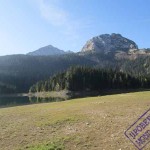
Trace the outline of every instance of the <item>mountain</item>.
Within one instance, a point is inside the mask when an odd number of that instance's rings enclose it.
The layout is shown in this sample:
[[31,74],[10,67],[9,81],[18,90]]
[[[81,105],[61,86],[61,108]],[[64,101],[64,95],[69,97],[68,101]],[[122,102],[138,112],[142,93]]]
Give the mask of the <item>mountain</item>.
[[47,46],[46,46],[32,52],[30,52],[26,55],[39,56],[49,56],[52,55],[50,56],[59,55],[65,54],[68,53],[64,51],[52,46],[53,45],[49,45]]
[[[82,52],[79,52],[80,55],[84,55],[89,54],[93,55],[95,52],[97,55],[102,54],[100,55],[104,54],[103,58],[104,57],[106,57],[106,55],[109,55],[109,59],[114,58],[116,59],[114,60],[126,60],[124,59],[130,60],[134,60],[142,56],[143,57],[150,56],[150,50],[149,48],[145,49],[139,49],[136,43],[133,41],[124,37],[120,34],[116,34],[114,33],[112,34],[104,34],[94,37],[86,42],[86,43],[83,47],[81,51]],[[99,59],[97,56],[93,59]]]
[[[145,77],[150,77],[150,49],[139,49],[136,43],[118,34],[105,34],[98,37],[92,38],[91,43],[89,41],[89,46],[83,46],[88,48],[77,53],[63,52],[60,50],[56,49],[52,46],[47,46],[48,49],[53,47],[55,50],[54,51],[51,50],[51,56],[42,53],[46,47],[38,50],[34,52],[27,55],[18,55],[0,56],[0,93],[28,92],[29,89],[32,85],[41,80],[45,80],[57,73],[67,70],[70,66],[87,66],[95,68],[111,69],[116,71],[120,71],[136,77],[144,76]],[[54,53],[56,51],[61,51],[62,55]],[[99,42],[95,42],[95,39],[97,39]],[[94,45],[92,49],[90,45]]]
[[130,49],[138,49],[138,47],[136,43],[131,40],[128,39],[119,34],[118,34],[113,33],[113,34],[109,35],[111,34],[103,34],[99,36],[94,37],[88,41],[87,42],[82,49],[81,52],[97,52],[104,53],[113,52],[119,50],[124,51],[128,51]]

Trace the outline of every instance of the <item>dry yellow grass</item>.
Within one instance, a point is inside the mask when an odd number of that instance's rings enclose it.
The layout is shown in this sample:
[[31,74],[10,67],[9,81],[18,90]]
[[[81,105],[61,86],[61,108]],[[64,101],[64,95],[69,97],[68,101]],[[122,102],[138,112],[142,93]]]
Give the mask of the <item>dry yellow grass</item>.
[[[68,150],[132,150],[137,150],[132,143],[125,137],[124,132],[127,128],[141,116],[144,112],[150,108],[150,92],[135,92],[137,93],[122,94],[112,95],[97,97],[92,97],[59,102],[40,104],[36,104],[30,105],[5,108],[0,108],[0,150],[34,149],[43,150],[57,149],[59,150],[63,149]],[[146,150],[150,150],[150,144],[144,149]]]

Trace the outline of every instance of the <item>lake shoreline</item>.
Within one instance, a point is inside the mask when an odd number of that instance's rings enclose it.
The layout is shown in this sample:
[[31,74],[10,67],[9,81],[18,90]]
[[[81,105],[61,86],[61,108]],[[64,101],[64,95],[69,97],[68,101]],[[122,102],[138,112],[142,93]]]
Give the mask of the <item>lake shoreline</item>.
[[35,97],[45,98],[52,97],[58,97],[63,98],[67,100],[68,99],[81,98],[93,96],[98,96],[111,95],[115,94],[128,93],[135,92],[150,91],[150,89],[109,89],[105,90],[91,91],[72,91],[64,90],[58,91],[42,92],[32,93],[28,93],[24,94],[24,96]]
[[98,96],[109,95],[125,93],[145,91],[150,91],[150,89],[115,89],[111,90],[113,89],[109,89],[107,90],[91,91],[70,91],[66,90],[56,91],[43,92],[29,93],[22,93],[6,94],[0,94],[0,97],[37,97],[41,98],[58,97],[66,99],[75,98],[85,97],[90,96]]

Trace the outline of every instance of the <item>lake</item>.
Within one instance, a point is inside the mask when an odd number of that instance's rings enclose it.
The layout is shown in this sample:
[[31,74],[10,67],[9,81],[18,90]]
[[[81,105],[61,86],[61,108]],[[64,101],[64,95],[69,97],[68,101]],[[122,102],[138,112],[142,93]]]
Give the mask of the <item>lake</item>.
[[0,107],[7,107],[21,105],[33,104],[38,103],[44,103],[51,102],[64,101],[65,99],[58,97],[54,97],[42,98],[36,97],[20,96],[0,96]]

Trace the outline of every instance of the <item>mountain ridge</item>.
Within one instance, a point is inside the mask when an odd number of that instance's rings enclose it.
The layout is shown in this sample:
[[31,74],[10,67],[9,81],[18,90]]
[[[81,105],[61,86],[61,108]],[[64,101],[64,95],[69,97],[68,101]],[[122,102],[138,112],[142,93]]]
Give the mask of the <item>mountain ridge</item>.
[[49,56],[60,55],[70,53],[70,51],[65,52],[64,50],[61,50],[56,47],[55,47],[51,45],[47,45],[47,46],[42,47],[34,51],[27,53],[27,55],[38,56]]
[[71,53],[75,53],[83,55],[87,53],[102,53],[104,54],[113,53],[115,54],[114,57],[122,56],[119,58],[122,58],[125,53],[126,57],[127,58],[132,55],[135,56],[131,58],[135,58],[139,56],[136,55],[150,55],[150,53],[149,49],[143,48],[144,49],[139,49],[137,44],[133,41],[125,37],[120,34],[113,33],[111,34],[102,34],[98,36],[96,36],[88,40],[85,44],[81,50],[82,51],[77,52],[69,51],[65,51],[51,45],[48,45],[40,48],[34,51],[27,53],[27,55],[36,56],[48,56],[63,55]]

